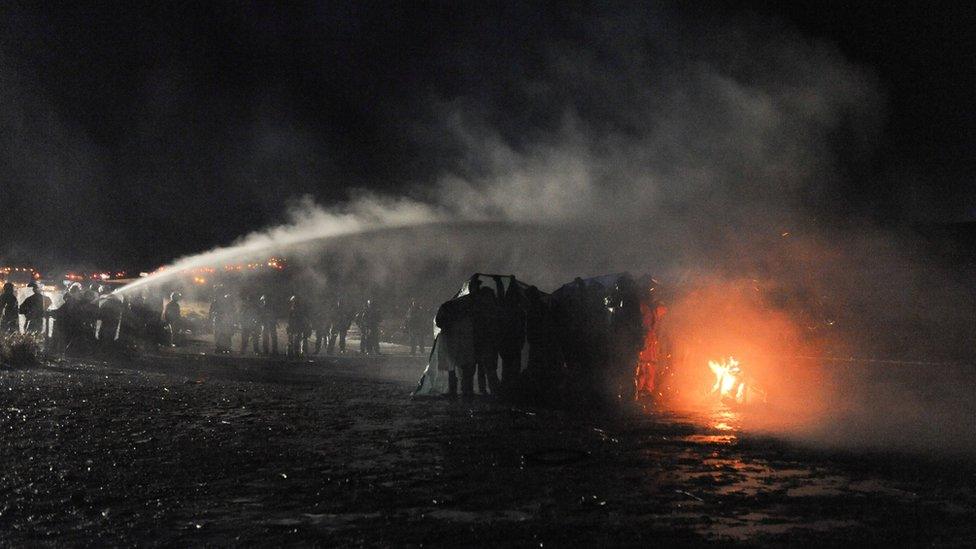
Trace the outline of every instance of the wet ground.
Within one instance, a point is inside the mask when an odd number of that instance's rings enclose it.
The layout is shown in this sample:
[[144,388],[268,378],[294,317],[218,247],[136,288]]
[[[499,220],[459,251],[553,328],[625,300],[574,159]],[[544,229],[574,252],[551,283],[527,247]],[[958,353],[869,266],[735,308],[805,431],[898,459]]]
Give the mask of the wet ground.
[[338,360],[290,364],[241,358],[168,355],[107,362],[73,360],[52,363],[26,370],[0,372],[0,529],[3,545],[209,544],[526,546],[696,544],[706,541],[752,544],[926,544],[969,545],[976,534],[976,470],[963,460],[949,462],[902,455],[819,453],[741,432],[733,411],[634,414],[615,418],[513,408],[484,401],[411,400],[408,396],[422,366],[416,359]]

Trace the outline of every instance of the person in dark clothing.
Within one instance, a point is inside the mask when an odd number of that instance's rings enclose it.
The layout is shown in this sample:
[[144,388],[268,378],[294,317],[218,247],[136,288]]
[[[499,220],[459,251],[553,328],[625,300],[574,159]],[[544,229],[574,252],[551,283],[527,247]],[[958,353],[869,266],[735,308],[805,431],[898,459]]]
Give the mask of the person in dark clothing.
[[370,317],[371,301],[367,299],[360,310],[355,314],[355,321],[360,331],[360,355],[367,355],[372,354],[372,335],[370,331],[371,327]]
[[18,302],[12,282],[4,282],[2,293],[0,293],[0,333],[4,334],[19,333],[19,315]]
[[[124,303],[125,309],[125,313],[122,318],[122,324],[119,334],[119,339],[124,341],[128,344],[134,344],[143,341],[145,336],[145,327],[143,323],[143,315],[144,301],[142,296],[138,294],[136,295],[126,295]],[[58,330],[57,323],[55,323],[55,330]]]
[[562,364],[556,335],[557,331],[553,311],[536,286],[530,286],[525,293],[526,315],[526,340],[528,344],[528,357],[526,370],[522,373],[529,378],[521,385],[526,386],[539,402],[548,403],[553,402],[559,379],[559,372]]
[[365,356],[368,352],[368,336],[366,323],[365,321],[366,305],[364,304],[356,314],[354,320],[358,327],[360,332],[360,342],[359,353]]
[[144,300],[143,314],[144,316],[143,323],[145,327],[145,335],[148,341],[154,344],[159,344],[164,342],[166,338],[163,327],[162,316],[163,311],[164,297],[160,290],[151,290],[145,293]]
[[183,322],[180,303],[182,296],[179,292],[173,292],[170,297],[169,301],[166,305],[163,312],[163,319],[168,337],[168,345],[175,346],[181,343]]
[[521,289],[513,278],[506,292],[500,308],[499,344],[498,344],[499,354],[502,360],[502,374],[501,381],[503,390],[509,390],[515,385],[521,371],[522,351],[525,340],[525,329],[526,316],[523,307],[523,297]]
[[617,282],[607,300],[610,316],[609,329],[610,359],[608,373],[612,398],[621,399],[631,399],[636,396],[635,375],[639,354],[643,340],[643,334],[639,291],[633,279],[623,274]]
[[288,339],[287,356],[295,358],[305,356],[308,344],[308,333],[309,325],[308,312],[304,304],[298,297],[293,295],[289,300],[290,304],[287,329]]
[[380,336],[381,314],[378,303],[374,300],[367,300],[363,316],[363,320],[365,324],[366,334],[365,336],[367,353],[374,356],[380,355]]
[[99,322],[98,337],[99,344],[104,347],[108,347],[114,344],[119,328],[124,308],[121,299],[117,296],[112,294],[110,288],[104,287],[101,289],[103,295],[98,306],[98,318]]
[[434,320],[440,331],[438,349],[444,349],[445,356],[439,362],[439,367],[447,370],[449,383],[448,397],[456,398],[459,376],[462,396],[466,400],[473,397],[474,380],[476,369],[473,341],[473,322],[472,311],[474,299],[472,295],[467,294],[444,303],[439,309]]
[[262,355],[278,356],[278,325],[277,316],[272,302],[266,295],[262,295],[258,300],[261,322]]
[[260,350],[261,328],[261,319],[259,303],[255,296],[244,291],[241,296],[240,324],[241,334],[241,342],[240,351],[242,354],[246,352],[250,341],[254,354],[259,354]]
[[560,305],[557,315],[560,325],[559,333],[562,335],[560,344],[568,373],[574,382],[579,381],[584,372],[585,353],[587,337],[586,317],[587,289],[585,283],[581,278],[577,277],[574,281],[569,295]]
[[81,303],[83,293],[79,284],[73,282],[63,296],[61,305],[55,312],[54,337],[57,347],[63,351],[75,348],[81,337]]
[[33,293],[22,302],[19,307],[19,313],[25,316],[26,322],[25,329],[25,333],[36,334],[40,334],[43,332],[44,314],[46,310],[44,297],[40,288],[37,283],[31,282],[28,286],[33,289]]
[[346,337],[355,316],[350,309],[340,297],[336,302],[335,308],[333,309],[328,344],[328,354],[332,354],[338,342],[339,353],[344,354],[346,350]]
[[319,354],[324,347],[328,352],[328,343],[331,332],[331,325],[334,314],[327,299],[322,296],[316,302],[311,315],[311,327],[315,334],[314,354]]
[[477,373],[479,393],[487,394],[489,389],[492,394],[497,394],[500,385],[497,374],[498,358],[498,333],[500,314],[496,296],[492,290],[481,285],[481,281],[475,276],[469,286],[473,301],[472,308],[473,344]]
[[82,304],[80,308],[81,334],[86,347],[91,348],[91,343],[96,340],[96,330],[99,313],[98,292],[94,284],[90,284],[89,287],[82,292]]
[[424,355],[426,338],[431,331],[429,313],[419,304],[417,300],[413,300],[406,314],[404,325],[404,330],[407,334],[410,341],[410,345],[411,349],[410,353],[413,357],[419,349],[420,355]]

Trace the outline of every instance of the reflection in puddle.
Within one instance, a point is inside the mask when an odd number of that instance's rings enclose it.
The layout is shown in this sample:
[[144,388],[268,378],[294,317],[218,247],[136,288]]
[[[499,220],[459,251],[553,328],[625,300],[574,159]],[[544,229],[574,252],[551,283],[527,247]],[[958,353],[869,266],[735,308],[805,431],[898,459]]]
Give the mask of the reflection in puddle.
[[[861,527],[860,516],[834,516],[833,503],[841,498],[857,497],[900,509],[916,504],[919,498],[910,483],[896,483],[889,479],[860,475],[854,478],[842,467],[825,458],[813,460],[759,431],[744,430],[744,425],[752,419],[748,410],[734,410],[724,407],[663,414],[642,420],[637,432],[640,443],[635,446],[647,462],[648,491],[667,501],[664,513],[653,515],[663,524],[672,525],[679,521],[710,540],[755,542],[771,536],[796,535],[803,539],[815,539],[823,532],[837,532]],[[960,514],[966,512],[959,506],[944,512]]]
[[699,444],[708,444],[731,445],[737,443],[737,437],[734,435],[708,435],[697,434],[674,438],[675,440]]
[[723,407],[713,411],[711,424],[714,429],[721,431],[738,431],[741,424],[739,414],[723,406]]

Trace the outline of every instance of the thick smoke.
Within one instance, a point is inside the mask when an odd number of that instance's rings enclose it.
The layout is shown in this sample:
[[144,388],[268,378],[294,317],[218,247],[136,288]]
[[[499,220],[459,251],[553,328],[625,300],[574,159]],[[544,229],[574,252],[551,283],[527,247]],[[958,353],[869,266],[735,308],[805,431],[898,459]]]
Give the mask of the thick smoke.
[[[844,176],[869,156],[882,119],[883,96],[870,71],[849,62],[831,45],[804,37],[776,21],[746,20],[685,24],[681,18],[652,12],[635,18],[600,17],[574,28],[573,39],[541,41],[529,57],[491,65],[502,85],[471,95],[429,98],[436,107],[430,117],[415,121],[418,134],[440,152],[441,175],[432,183],[419,182],[404,196],[365,194],[340,205],[322,206],[302,199],[291,210],[291,222],[246,236],[233,245],[177,261],[170,269],[133,287],[165,279],[183,268],[283,254],[327,285],[330,277],[320,274],[321,255],[355,266],[359,276],[379,285],[395,278],[432,283],[431,265],[455,278],[472,271],[514,273],[548,291],[573,277],[623,271],[652,273],[670,287],[671,323],[688,338],[716,330],[734,335],[707,352],[746,352],[780,398],[781,415],[756,425],[810,440],[880,442],[896,431],[910,439],[928,402],[897,384],[879,392],[877,369],[870,364],[837,362],[852,356],[949,359],[970,334],[955,328],[963,317],[948,313],[959,300],[955,287],[923,294],[924,278],[947,281],[943,271],[905,253],[903,241],[871,228],[845,199],[856,182]],[[455,65],[473,72],[484,69],[477,45],[451,53]],[[915,327],[933,333],[926,345],[898,345]],[[904,411],[903,422],[864,413],[887,408]],[[758,297],[726,299],[745,285],[754,286]],[[938,422],[952,421],[955,409],[928,410]]]
[[[625,269],[668,269],[688,258],[697,270],[703,254],[741,255],[741,248],[760,238],[805,228],[811,216],[833,205],[833,195],[839,182],[832,148],[838,139],[857,144],[868,139],[877,123],[877,94],[870,77],[827,45],[810,42],[774,22],[761,25],[744,23],[706,29],[674,23],[663,27],[661,13],[635,20],[604,18],[580,27],[583,34],[575,44],[544,44],[538,71],[515,80],[505,93],[524,105],[529,119],[512,121],[494,108],[495,96],[441,100],[431,120],[417,122],[450,160],[434,185],[418,184],[408,198],[369,195],[339,206],[315,207],[305,201],[293,210],[290,224],[252,234],[231,248],[213,252],[225,257],[348,233],[419,223],[488,221],[563,228],[568,236],[557,251],[580,250],[562,264],[543,265],[554,279]],[[458,63],[484,53],[461,50]],[[533,270],[532,259],[513,268]],[[612,253],[589,255],[588,250],[607,250]]]

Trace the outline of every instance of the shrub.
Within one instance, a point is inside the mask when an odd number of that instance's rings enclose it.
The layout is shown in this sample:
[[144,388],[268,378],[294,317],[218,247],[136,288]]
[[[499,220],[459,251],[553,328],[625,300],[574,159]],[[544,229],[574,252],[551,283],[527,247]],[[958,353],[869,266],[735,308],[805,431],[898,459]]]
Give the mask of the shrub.
[[34,334],[28,334],[15,333],[0,336],[0,365],[5,367],[20,368],[27,367],[38,363],[38,358],[41,352],[41,341],[40,337]]

